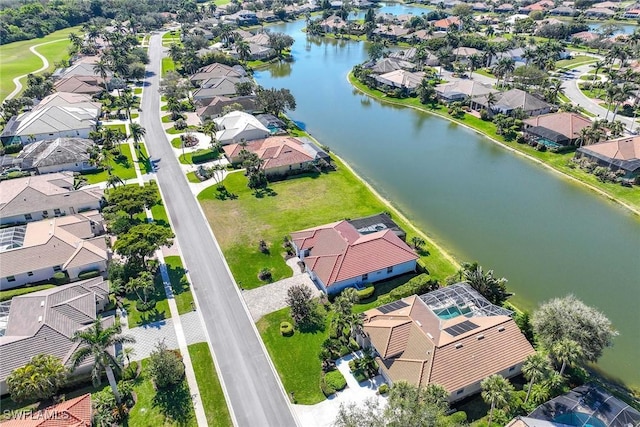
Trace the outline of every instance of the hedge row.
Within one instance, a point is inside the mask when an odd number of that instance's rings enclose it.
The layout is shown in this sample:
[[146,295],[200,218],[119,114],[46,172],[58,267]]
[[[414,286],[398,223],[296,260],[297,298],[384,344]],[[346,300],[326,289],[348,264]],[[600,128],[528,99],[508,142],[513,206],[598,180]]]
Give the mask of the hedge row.
[[192,161],[194,164],[201,163],[211,160],[217,159],[219,157],[219,153],[217,151],[211,150],[205,150],[201,151],[197,151],[192,154]]
[[358,301],[366,300],[372,296],[374,295],[375,289],[373,285],[369,285],[369,286],[361,290],[358,290],[357,293]]
[[380,299],[382,303],[389,303],[413,295],[420,295],[439,288],[439,283],[434,279],[430,278],[430,276],[426,274],[420,274],[410,280],[406,283],[396,288]]
[[96,269],[97,270],[90,270],[81,272],[78,274],[78,278],[81,279],[88,279],[97,277],[100,275],[100,271]]

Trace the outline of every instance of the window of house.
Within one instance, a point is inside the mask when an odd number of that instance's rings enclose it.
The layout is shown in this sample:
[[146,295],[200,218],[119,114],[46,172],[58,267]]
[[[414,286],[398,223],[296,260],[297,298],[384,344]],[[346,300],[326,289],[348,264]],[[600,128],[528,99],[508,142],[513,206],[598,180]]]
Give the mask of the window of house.
[[34,273],[30,271],[31,272],[29,272],[26,274],[30,277],[34,275]]
[[54,272],[58,272],[62,270],[60,265],[56,266],[53,267]]
[[60,215],[61,213],[60,209],[54,209],[54,214],[56,215]]
[[459,395],[463,393],[464,391],[464,387],[463,389],[457,390],[456,394]]
[[392,273],[393,271],[393,266],[389,266],[391,267],[387,267],[387,273]]
[[8,282],[12,282],[16,281],[15,276],[9,276],[6,278]]
[[44,215],[42,216],[46,216],[44,217],[48,216],[48,211],[46,210],[44,210],[42,214]]
[[25,220],[28,221],[32,220],[32,215],[30,214],[25,214]]
[[515,366],[511,366],[509,369],[509,373],[510,372],[514,371],[516,367]]
[[368,274],[363,274],[362,277],[363,282],[364,280],[368,280]]

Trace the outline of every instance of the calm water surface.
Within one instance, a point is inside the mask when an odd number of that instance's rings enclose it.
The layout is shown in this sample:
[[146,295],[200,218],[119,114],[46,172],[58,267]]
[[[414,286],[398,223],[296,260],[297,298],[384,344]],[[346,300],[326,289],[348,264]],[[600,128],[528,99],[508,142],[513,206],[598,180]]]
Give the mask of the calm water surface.
[[[608,374],[632,385],[640,385],[640,313],[640,220],[619,207],[519,156],[510,153],[471,131],[442,119],[409,109],[382,104],[355,92],[346,79],[348,71],[366,58],[365,44],[361,42],[326,40],[307,41],[302,30],[304,21],[274,26],[273,31],[283,31],[294,37],[293,63],[278,65],[256,74],[257,82],[266,87],[285,87],[291,90],[298,103],[297,109],[289,114],[319,140],[345,159],[368,181],[413,221],[461,260],[476,260],[509,279],[509,289],[515,293],[514,303],[531,310],[547,299],[572,293],[606,313],[620,332],[613,349],[607,350],[598,366]],[[407,13],[412,8],[393,6],[384,8],[393,13]]]

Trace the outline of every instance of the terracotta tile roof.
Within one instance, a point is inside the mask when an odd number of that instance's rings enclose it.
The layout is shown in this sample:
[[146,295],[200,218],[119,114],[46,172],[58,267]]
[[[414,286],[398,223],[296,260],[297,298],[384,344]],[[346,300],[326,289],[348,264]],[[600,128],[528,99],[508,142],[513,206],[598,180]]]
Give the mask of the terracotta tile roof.
[[31,414],[27,413],[20,419],[16,419],[0,422],[0,426],[5,427],[91,427],[92,414],[91,395],[86,394],[76,398],[54,405],[48,407],[40,411],[36,411]]
[[541,127],[548,129],[565,136],[569,139],[573,139],[577,138],[581,129],[591,126],[591,120],[579,114],[568,112],[560,112],[556,113],[546,114],[523,120],[523,123],[528,126]]
[[[364,313],[363,329],[369,336],[372,344],[381,357],[379,364],[393,381],[404,380],[416,385],[425,385],[431,383],[440,384],[450,393],[477,382],[488,376],[507,369],[523,361],[534,350],[511,317],[503,315],[469,316],[461,315],[448,319],[440,319],[420,297],[413,296],[402,300],[405,304],[390,311],[383,307],[372,309]],[[461,333],[453,332],[450,327],[461,328],[463,323],[471,321],[474,327]]]
[[308,268],[314,272],[327,287],[337,282],[361,276],[379,270],[417,259],[418,257],[393,231],[388,230],[362,235],[346,220],[292,233],[291,237],[298,250],[310,250],[309,255],[305,257],[304,261]]
[[597,153],[612,159],[625,160],[629,160],[640,159],[640,136],[636,136],[632,137],[625,137],[607,141],[583,147],[582,150],[590,152]]
[[460,19],[458,17],[452,16],[454,17],[449,17],[439,20],[435,21],[434,26],[436,28],[447,28],[453,25],[458,25],[458,27],[461,23]]
[[310,162],[316,159],[310,155],[303,142],[295,138],[287,136],[277,136],[248,142],[245,147],[239,144],[231,144],[223,147],[226,156],[233,162],[237,162],[242,149],[255,153],[264,161],[263,166],[265,171],[278,167]]

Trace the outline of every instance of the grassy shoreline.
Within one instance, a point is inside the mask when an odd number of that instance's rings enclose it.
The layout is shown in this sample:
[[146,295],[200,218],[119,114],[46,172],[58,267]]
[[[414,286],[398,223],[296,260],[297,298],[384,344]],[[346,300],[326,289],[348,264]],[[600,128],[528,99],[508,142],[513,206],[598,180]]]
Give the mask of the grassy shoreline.
[[350,71],[347,77],[348,82],[358,91],[379,101],[415,109],[420,111],[438,116],[477,132],[503,148],[522,156],[564,177],[580,184],[602,196],[624,207],[636,215],[640,217],[640,191],[623,187],[618,184],[600,183],[595,176],[589,174],[577,168],[573,169],[565,165],[566,161],[571,157],[571,153],[560,154],[547,152],[539,152],[527,145],[522,145],[515,142],[507,142],[491,128],[491,124],[473,116],[465,114],[466,121],[459,120],[449,116],[444,108],[431,109],[420,103],[416,98],[394,99],[384,97],[381,92],[369,89],[361,83],[356,80]]

